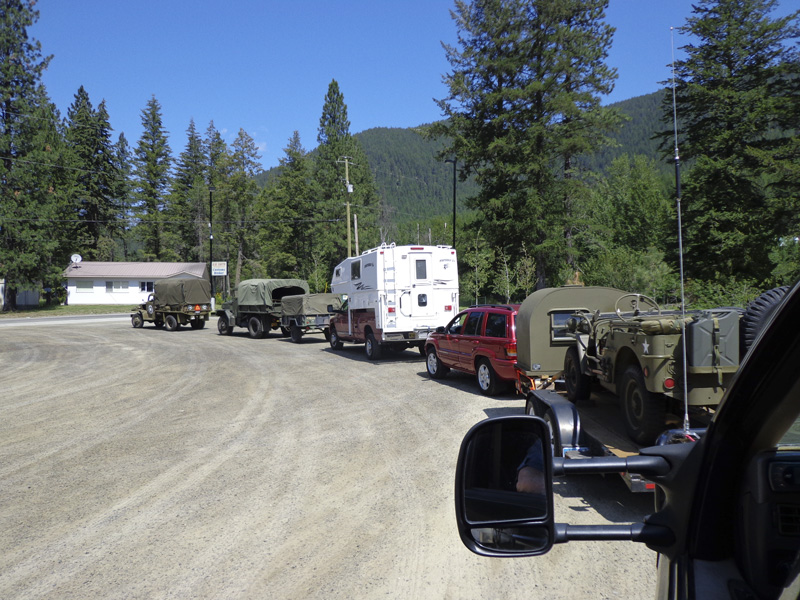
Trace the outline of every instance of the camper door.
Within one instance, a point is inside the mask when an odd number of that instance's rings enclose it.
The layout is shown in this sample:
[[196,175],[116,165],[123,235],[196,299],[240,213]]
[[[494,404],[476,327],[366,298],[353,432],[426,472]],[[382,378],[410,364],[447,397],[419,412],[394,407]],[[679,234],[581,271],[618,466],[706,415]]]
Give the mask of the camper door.
[[437,313],[433,295],[433,275],[432,254],[428,252],[411,252],[408,256],[408,267],[410,271],[410,290],[403,290],[401,295],[399,312],[406,317],[422,317],[433,316]]

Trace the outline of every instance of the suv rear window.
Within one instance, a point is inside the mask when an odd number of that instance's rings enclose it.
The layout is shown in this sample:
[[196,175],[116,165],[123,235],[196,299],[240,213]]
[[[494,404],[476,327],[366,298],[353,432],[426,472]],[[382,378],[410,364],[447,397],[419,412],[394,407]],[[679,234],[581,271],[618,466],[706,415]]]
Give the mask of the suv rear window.
[[507,315],[500,313],[488,313],[485,328],[485,337],[505,338],[507,335]]

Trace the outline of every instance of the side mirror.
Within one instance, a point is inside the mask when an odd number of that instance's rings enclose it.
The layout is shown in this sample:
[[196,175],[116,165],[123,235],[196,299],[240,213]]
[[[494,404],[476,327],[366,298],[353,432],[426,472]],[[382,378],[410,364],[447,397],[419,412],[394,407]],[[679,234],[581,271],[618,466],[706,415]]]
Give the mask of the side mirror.
[[445,333],[445,327],[443,326],[439,326],[435,329],[435,333],[441,334]]
[[470,430],[462,442],[457,464],[455,494],[456,514],[459,532],[463,543],[472,551],[483,556],[533,556],[548,553],[554,542],[554,529],[551,446],[549,429],[541,418],[529,416],[514,416],[492,419],[479,423]]

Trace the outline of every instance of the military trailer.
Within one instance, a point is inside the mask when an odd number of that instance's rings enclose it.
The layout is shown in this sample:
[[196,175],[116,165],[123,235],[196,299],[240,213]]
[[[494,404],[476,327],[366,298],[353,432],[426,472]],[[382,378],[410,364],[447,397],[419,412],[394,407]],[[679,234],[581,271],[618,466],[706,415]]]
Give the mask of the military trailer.
[[329,324],[331,313],[327,307],[331,307],[335,310],[340,310],[342,305],[342,298],[340,294],[326,293],[318,293],[287,296],[283,297],[281,303],[281,325],[284,329],[288,329],[292,342],[299,343],[304,335],[308,333],[323,333],[327,341],[330,337]]
[[155,282],[154,293],[149,295],[148,301],[132,309],[131,319],[133,328],[142,328],[145,322],[152,322],[156,328],[164,327],[169,331],[173,331],[184,325],[190,325],[192,329],[203,329],[209,318],[211,307],[211,295],[210,284],[207,280],[190,278],[172,278]]
[[281,328],[283,335],[289,335],[289,330],[281,326],[282,306],[282,299],[288,296],[310,293],[307,281],[296,279],[252,279],[239,282],[234,299],[226,302],[217,310],[218,322],[218,330],[221,335],[230,335],[236,326],[246,328],[250,337],[256,339],[262,338],[271,331]]

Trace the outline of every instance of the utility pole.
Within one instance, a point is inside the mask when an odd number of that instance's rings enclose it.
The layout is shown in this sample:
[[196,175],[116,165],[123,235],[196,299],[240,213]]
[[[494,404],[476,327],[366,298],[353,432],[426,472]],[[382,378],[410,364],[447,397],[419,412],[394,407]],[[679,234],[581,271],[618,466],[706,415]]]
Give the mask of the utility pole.
[[[340,159],[336,161],[340,163],[343,162],[345,165],[345,177],[346,189],[349,194],[353,192],[353,187],[349,180],[349,164],[353,157],[344,156]],[[348,258],[352,256],[351,249],[351,235],[350,212],[350,204],[349,199],[346,203],[347,211],[347,246]]]

